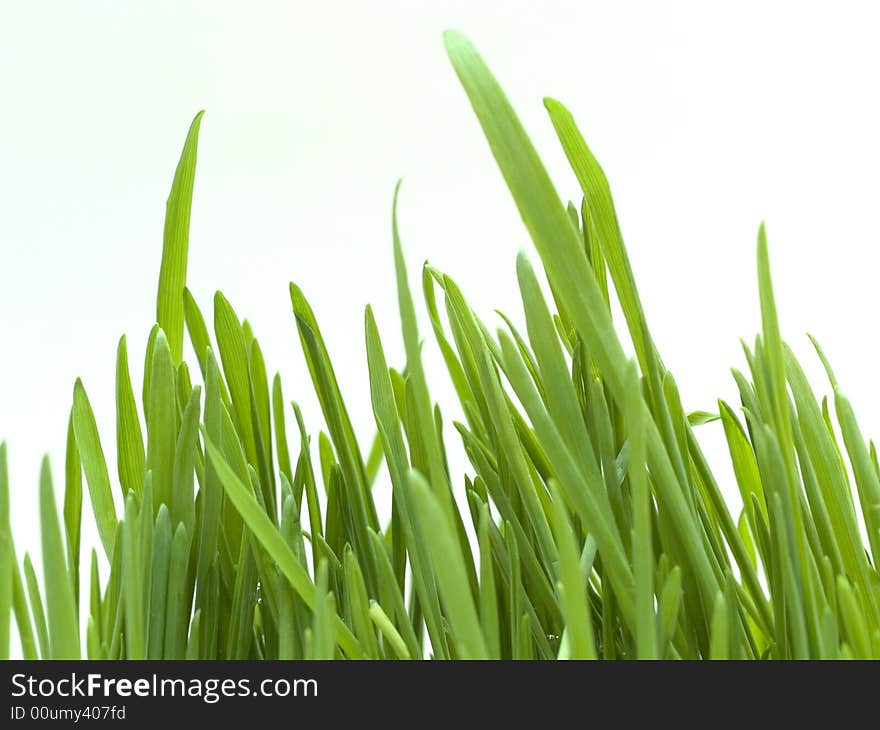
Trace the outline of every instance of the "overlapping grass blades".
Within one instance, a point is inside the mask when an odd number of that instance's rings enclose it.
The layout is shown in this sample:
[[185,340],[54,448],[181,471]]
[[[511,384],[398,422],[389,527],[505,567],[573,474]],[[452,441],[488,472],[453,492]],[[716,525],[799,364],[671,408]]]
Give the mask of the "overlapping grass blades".
[[[823,353],[834,403],[818,399],[780,333],[763,227],[757,236],[762,334],[745,351],[748,373],[734,372],[741,404],[717,403],[717,413],[684,413],[678,386],[657,352],[635,284],[606,177],[564,106],[549,98],[544,104],[581,188],[582,205],[564,205],[504,93],[472,45],[458,33],[445,35],[447,51],[537,251],[541,270],[521,253],[515,266],[524,310],[493,334],[451,277],[427,265],[420,276],[426,313],[459,401],[444,413],[462,416],[447,427],[421,358],[423,345],[394,205],[390,230],[406,363],[390,368],[372,310],[365,311],[365,352],[376,437],[359,442],[305,286],[290,285],[293,320],[327,429],[310,435],[296,402],[287,403],[279,374],[270,379],[254,329],[219,291],[214,298],[212,333],[186,280],[190,215],[201,112],[190,127],[169,197],[157,302],[157,323],[147,341],[141,397],[136,399],[125,337],[119,341],[116,372],[116,479],[109,475],[102,437],[82,381],[74,387],[65,461],[63,510],[59,514],[47,459],[39,480],[43,582],[26,553],[20,561],[14,550],[5,445],[0,445],[0,656],[9,656],[13,616],[24,658],[272,658],[759,659],[880,657],[880,471],[873,443],[866,441]],[[698,443],[697,428],[717,420],[726,437],[742,507],[731,510]],[[108,572],[92,549],[88,575],[80,575],[83,475]],[[637,357],[628,359],[611,315],[611,297],[616,295]],[[464,475],[450,469],[453,432],[470,463]],[[376,510],[377,490],[391,490],[391,515]],[[184,330],[189,333],[197,368],[184,361]]]

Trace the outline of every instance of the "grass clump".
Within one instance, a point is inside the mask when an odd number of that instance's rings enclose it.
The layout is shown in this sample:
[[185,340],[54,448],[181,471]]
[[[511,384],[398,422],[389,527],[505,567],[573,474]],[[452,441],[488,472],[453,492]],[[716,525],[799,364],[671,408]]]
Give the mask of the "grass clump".
[[[221,292],[214,299],[212,333],[186,282],[190,212],[200,115],[189,130],[168,201],[155,327],[150,333],[140,395],[132,387],[126,341],[120,340],[117,359],[116,475],[111,477],[86,389],[78,380],[74,389],[59,513],[47,459],[42,466],[39,491],[43,566],[42,586],[29,556],[16,557],[11,529],[5,446],[0,446],[0,652],[8,654],[13,615],[25,658],[351,658],[580,658],[783,659],[880,657],[880,471],[873,443],[866,442],[822,352],[834,398],[818,399],[779,332],[763,228],[757,237],[762,332],[745,352],[749,371],[734,371],[741,404],[718,403],[718,414],[685,414],[676,382],[665,368],[650,334],[616,218],[608,181],[564,106],[548,98],[545,107],[583,191],[582,206],[564,205],[501,88],[467,39],[449,32],[446,48],[537,251],[550,293],[523,253],[516,265],[526,327],[489,331],[451,277],[426,265],[420,278],[424,305],[465,418],[453,424],[471,465],[467,475],[450,472],[441,407],[432,399],[422,360],[416,305],[395,218],[391,229],[406,366],[390,368],[372,312],[365,312],[365,348],[377,434],[370,446],[358,442],[316,316],[299,286],[289,285],[295,324],[326,425],[313,443],[296,403],[287,403],[279,376],[269,379],[258,341]],[[694,428],[707,420],[721,420],[743,506],[733,514],[700,447]],[[102,578],[95,549],[88,575],[79,575],[84,484],[110,573]],[[620,303],[636,358],[626,357],[611,315],[611,296]],[[391,487],[391,519],[380,521],[373,491]],[[185,331],[197,358],[193,364],[182,359]],[[466,503],[452,496],[463,480]],[[377,483],[383,461],[389,478]]]

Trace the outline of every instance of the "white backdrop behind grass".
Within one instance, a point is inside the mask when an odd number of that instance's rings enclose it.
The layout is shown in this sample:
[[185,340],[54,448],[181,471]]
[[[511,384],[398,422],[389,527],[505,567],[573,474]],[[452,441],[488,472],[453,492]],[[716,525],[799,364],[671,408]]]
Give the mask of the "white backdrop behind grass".
[[[533,249],[442,48],[441,31],[454,26],[471,36],[508,92],[565,199],[580,197],[540,101],[547,94],[568,104],[609,176],[652,333],[689,409],[714,410],[717,396],[737,401],[729,367],[744,367],[738,338],[751,339],[759,326],[754,242],[759,221],[766,218],[782,329],[823,390],[827,388],[804,335],[809,330],[821,340],[868,433],[880,432],[880,398],[873,316],[877,306],[880,176],[877,19],[869,4],[752,1],[730,4],[695,2],[250,2],[37,2],[2,5],[0,39],[4,113],[0,117],[0,306],[3,342],[0,364],[0,439],[8,440],[16,549],[39,554],[36,486],[41,455],[49,451],[60,495],[66,425],[74,378],[81,375],[91,397],[111,469],[115,473],[114,359],[118,337],[126,332],[138,389],[145,339],[153,322],[165,200],[190,118],[205,107],[192,216],[189,284],[209,318],[213,291],[219,287],[256,330],[271,373],[281,370],[287,397],[300,401],[313,434],[323,426],[296,335],[287,288],[290,279],[301,285],[316,311],[359,437],[366,444],[373,432],[363,340],[363,305],[373,304],[391,361],[402,365],[391,253],[390,206],[395,179],[405,177],[400,204],[401,229],[415,291],[424,259],[454,276],[480,315],[493,325],[496,307],[521,320],[513,263],[518,249]],[[444,404],[447,424],[460,415],[428,328],[423,326],[433,396]],[[718,423],[699,430],[728,497],[737,500]],[[465,463],[459,451],[455,477],[460,490]],[[459,447],[451,428],[446,443]]]

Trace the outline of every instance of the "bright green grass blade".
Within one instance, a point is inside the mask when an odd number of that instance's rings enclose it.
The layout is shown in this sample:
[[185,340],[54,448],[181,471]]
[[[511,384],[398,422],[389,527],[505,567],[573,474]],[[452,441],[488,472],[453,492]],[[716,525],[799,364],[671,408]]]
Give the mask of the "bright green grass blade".
[[101,541],[108,558],[112,557],[113,544],[116,527],[118,521],[112,495],[108,471],[93,412],[81,380],[77,379],[74,389],[73,416],[73,424],[79,456],[89,489],[93,512]]
[[500,316],[506,325],[518,348],[525,364],[543,397],[545,397],[543,382],[539,371],[539,367],[534,355],[525,340],[511,321],[503,312],[496,310],[496,314]]
[[101,634],[104,638],[104,654],[111,659],[123,658],[122,651],[122,640],[124,633],[124,612],[125,600],[122,595],[124,574],[124,559],[123,536],[125,519],[119,522],[114,540],[113,558],[102,608],[102,619]]
[[661,656],[665,657],[675,632],[675,628],[679,618],[682,600],[682,586],[681,569],[676,565],[669,573],[658,596],[658,614],[660,622],[660,641],[659,645]]
[[370,601],[361,571],[356,558],[351,548],[347,546],[343,556],[343,565],[345,588],[345,597],[347,601],[347,614],[364,651],[364,659],[375,659],[380,658],[379,649],[371,620],[370,609]]
[[754,454],[745,432],[733,409],[723,401],[718,401],[719,411],[725,434],[736,480],[747,514],[751,515],[752,495],[756,498],[761,507],[762,514],[766,517],[766,506],[760,476]]
[[529,337],[540,369],[542,382],[549,411],[572,453],[580,455],[584,448],[588,448],[589,441],[573,384],[568,372],[560,343],[552,323],[552,319],[534,272],[525,254],[520,253],[517,258],[517,272],[526,318]]
[[14,555],[11,528],[7,460],[7,448],[5,442],[0,442],[0,660],[8,659],[10,654],[10,631],[13,602],[13,587]]
[[842,576],[837,577],[837,591],[841,618],[849,641],[849,645],[857,658],[862,659],[871,659],[873,654],[866,619],[850,583]]
[[880,480],[872,464],[868,448],[858,426],[853,409],[849,401],[840,391],[835,390],[835,406],[847,452],[849,456],[858,491],[862,513],[874,564],[876,566],[880,565]]
[[281,383],[280,374],[276,373],[273,379],[272,394],[272,411],[277,458],[280,472],[286,476],[289,481],[293,481],[294,473],[292,469],[289,449],[287,440],[284,410],[285,404]]
[[142,390],[141,395],[145,419],[149,417],[150,401],[150,383],[154,351],[156,339],[161,329],[159,325],[155,324],[151,329],[149,334],[145,351]]
[[441,321],[434,291],[435,274],[431,268],[426,265],[422,273],[423,292],[429,316],[436,339],[460,403],[465,407],[470,403],[474,403],[474,395],[471,390],[462,365],[457,356],[453,347],[447,338]]
[[202,313],[190,289],[185,287],[183,293],[185,321],[193,349],[203,375],[205,375],[205,360],[207,348],[211,347],[210,336]]
[[24,585],[18,566],[13,544],[10,556],[12,572],[12,606],[18,630],[23,660],[34,660],[39,658],[38,650]]
[[324,534],[313,465],[311,459],[309,440],[300,408],[296,403],[292,404],[300,435],[300,453],[299,462],[302,466],[303,484],[303,489],[306,495],[309,522],[309,526],[313,539],[313,565],[317,565],[317,548],[314,540],[316,536],[320,537]]
[[68,567],[71,577],[76,605],[79,607],[79,568],[82,510],[82,472],[76,444],[71,412],[68,422],[67,437],[65,455],[65,487],[63,507],[63,514],[68,560]]
[[575,539],[559,488],[554,484],[553,509],[550,515],[559,554],[559,587],[561,592],[569,644],[573,659],[597,659],[597,653],[585,588],[585,581],[580,572],[579,556]]
[[79,627],[71,577],[67,569],[67,561],[56,507],[48,457],[44,457],[41,468],[40,483],[40,524],[49,636],[49,654],[52,659],[80,659]]
[[192,660],[202,658],[200,650],[201,613],[198,608],[194,613],[192,621],[190,625],[188,639],[186,649],[186,660]]
[[96,622],[92,616],[87,617],[86,636],[86,658],[90,660],[99,660],[104,658],[104,653],[101,645]]
[[758,274],[763,340],[763,360],[766,366],[771,398],[771,419],[788,476],[789,497],[786,508],[790,508],[797,547],[797,558],[802,570],[805,560],[804,552],[803,521],[800,503],[797,493],[796,472],[792,426],[790,419],[790,405],[786,382],[785,348],[781,337],[770,271],[768,248],[765,229],[762,222],[758,235]]
[[[299,595],[310,608],[314,609],[315,591],[314,586],[305,570],[258,502],[251,489],[242,482],[225,460],[222,453],[215,445],[204,427],[202,431],[207,451],[213,461],[219,479],[228,497],[254,536],[271,557],[277,562],[279,568]],[[339,646],[351,657],[361,656],[361,648],[357,640],[341,620],[337,618]]]
[[384,460],[384,453],[378,432],[374,437],[369,450],[365,464],[368,482],[371,488],[375,483]]
[[41,659],[53,659],[50,643],[48,627],[42,597],[34,568],[30,556],[26,553],[24,557],[23,566],[31,610],[33,617]]
[[458,656],[463,659],[486,659],[488,655],[461,550],[456,531],[424,478],[418,472],[410,471],[409,482],[414,505],[419,516],[425,539],[433,555],[444,556],[442,560],[436,560],[434,565],[438,587],[453,634]]
[[696,411],[692,411],[687,414],[688,423],[692,426],[701,426],[721,419],[719,414],[698,410]]
[[377,601],[371,601],[369,609],[369,617],[381,633],[385,640],[395,652],[399,659],[408,660],[412,658],[406,644],[401,635]]
[[116,379],[117,434],[117,462],[119,479],[124,493],[132,491],[136,494],[140,493],[145,465],[145,453],[142,431],[129,372],[126,339],[124,335],[119,342],[117,352]]
[[[589,388],[587,413],[589,428],[595,440],[597,454],[604,479],[605,488],[616,520],[616,526],[624,540],[630,536],[631,522],[630,511],[624,501],[621,485],[617,472],[617,459],[619,448],[615,441],[613,418],[616,408],[607,398],[605,389],[600,379],[594,379]],[[639,400],[637,407],[642,404]]]
[[34,627],[31,619],[27,596],[25,592],[25,586],[18,568],[18,559],[15,555],[15,545],[12,545],[9,558],[12,569],[12,609],[15,616],[15,623],[18,628],[18,635],[22,659],[32,660],[39,658],[36,639],[34,635]]
[[155,339],[151,366],[150,389],[150,406],[147,418],[147,431],[148,437],[146,466],[152,473],[153,495],[154,504],[151,508],[155,514],[162,503],[170,507],[173,481],[174,457],[178,419],[174,379],[174,368],[170,347],[163,330],[159,330]]
[[771,392],[772,417],[778,436],[784,439],[780,443],[784,458],[788,459],[791,443],[788,401],[786,389],[786,371],[784,359],[784,349],[780,332],[770,272],[768,249],[765,229],[762,223],[758,235],[758,273],[764,350]]
[[250,388],[247,349],[241,324],[238,317],[227,299],[219,291],[215,294],[214,305],[214,327],[224,374],[234,409],[234,418],[249,463],[257,464],[257,458],[251,409]]
[[256,412],[255,424],[259,428],[258,432],[263,440],[264,455],[267,463],[271,465],[273,460],[271,450],[271,438],[272,432],[270,398],[268,382],[264,357],[258,341],[254,339],[251,343],[249,349],[249,371],[251,380],[253,408]]
[[163,241],[163,249],[157,296],[157,322],[167,335],[173,362],[178,365],[182,358],[184,318],[184,306],[183,295],[186,279],[191,208],[197,155],[198,138],[203,111],[195,116],[189,131],[175,173],[167,203]]
[[645,434],[641,404],[642,396],[641,386],[635,364],[631,369],[630,399],[625,405],[625,416],[628,422],[629,463],[627,470],[632,500],[632,526],[631,549],[635,587],[636,633],[637,656],[641,659],[658,659],[657,636],[658,632],[654,608],[654,555],[651,520],[653,508],[648,483],[648,476],[646,467]]
[[98,565],[97,552],[93,549],[91,553],[90,566],[90,571],[89,618],[95,622],[94,631],[95,637],[99,643],[101,643],[103,634],[102,609],[102,594],[100,582],[100,577]]
[[[608,182],[603,170],[582,137],[570,112],[560,102],[548,98],[543,101],[570,164],[585,195],[585,208],[589,214],[589,224],[593,226],[596,234],[593,238],[600,244],[601,250],[612,276],[643,372],[648,373],[656,372],[658,365],[626,250],[623,244]],[[578,259],[579,268],[581,259],[587,260],[583,253]]]
[[[190,339],[198,361],[203,378],[207,378],[207,351],[212,348],[210,336],[203,316],[190,290],[184,289],[184,299],[186,324]],[[221,380],[220,385],[221,397],[224,403],[229,403],[230,399],[225,383]]]
[[414,658],[422,658],[422,648],[407,611],[403,595],[398,587],[397,580],[383,538],[376,532],[370,530],[370,537],[373,545],[376,558],[379,581],[380,601],[391,609],[396,628],[400,631],[408,649],[409,655]]
[[336,655],[335,647],[336,643],[335,599],[328,586],[328,570],[326,561],[321,561],[318,567],[315,587],[312,629],[306,638],[307,658],[315,660],[325,660],[334,659]]
[[844,566],[848,575],[859,580],[862,585],[867,585],[867,560],[862,546],[848,478],[837,447],[827,428],[817,401],[801,368],[792,353],[788,350],[787,365],[787,377],[795,403],[799,423],[817,482],[821,490]]
[[260,487],[267,510],[277,523],[278,498],[272,451],[272,435],[271,412],[268,383],[265,363],[258,341],[254,338],[249,345],[249,356],[248,365],[249,371],[251,408],[257,459],[255,466],[258,470],[260,480]]

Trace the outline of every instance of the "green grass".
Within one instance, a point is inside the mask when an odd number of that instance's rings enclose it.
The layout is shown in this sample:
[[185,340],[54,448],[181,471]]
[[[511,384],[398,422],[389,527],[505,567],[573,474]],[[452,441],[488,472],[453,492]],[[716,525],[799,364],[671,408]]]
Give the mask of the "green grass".
[[[582,205],[564,204],[504,93],[470,42],[450,31],[445,47],[537,251],[537,261],[521,253],[516,266],[526,330],[511,325],[494,332],[479,319],[452,278],[428,265],[421,272],[422,304],[411,287],[394,209],[389,265],[395,266],[405,364],[390,368],[372,311],[365,309],[364,345],[376,431],[373,440],[358,441],[306,287],[289,284],[294,322],[325,424],[314,439],[276,374],[271,380],[253,330],[219,291],[214,298],[212,329],[186,285],[190,214],[201,112],[190,127],[168,199],[155,328],[149,335],[141,395],[133,390],[126,340],[119,341],[116,376],[116,443],[106,441],[109,424],[97,424],[82,381],[73,390],[60,512],[47,458],[39,478],[42,583],[29,556],[14,552],[5,446],[0,446],[0,654],[9,656],[13,616],[24,658],[504,659],[741,659],[880,658],[880,471],[874,444],[866,441],[818,343],[832,397],[819,399],[780,334],[763,227],[756,245],[762,332],[745,351],[748,371],[733,371],[741,403],[718,402],[717,413],[686,413],[650,333],[616,217],[608,181],[564,105],[547,98],[546,110],[582,190]],[[741,504],[729,505],[699,445],[698,428],[711,420],[724,432]],[[459,403],[437,404],[422,362],[419,309],[429,321]],[[93,549],[88,575],[79,573],[84,484],[108,571]],[[446,441],[458,438],[471,465],[465,474],[450,471]],[[391,517],[379,515],[375,496],[390,489]],[[109,474],[104,449],[115,448],[118,475]],[[612,320],[612,296],[625,316],[620,329]],[[620,338],[625,330],[637,357],[628,358]],[[449,425],[443,418],[446,406],[464,419]],[[187,332],[196,361],[183,358]]]

